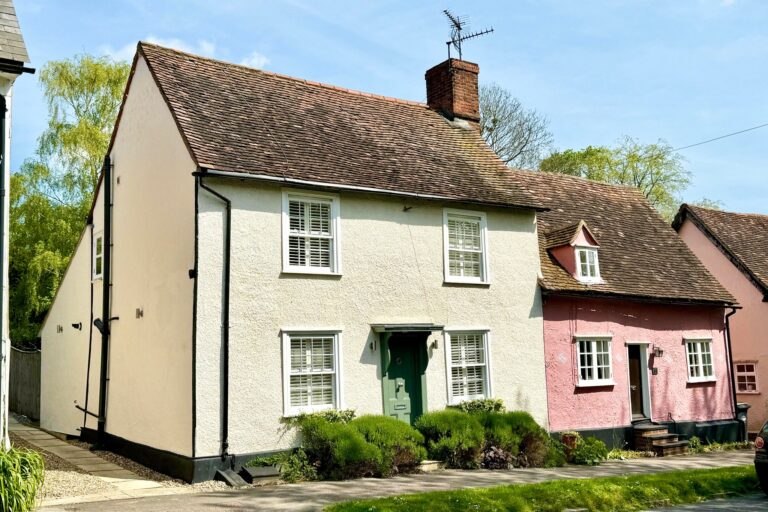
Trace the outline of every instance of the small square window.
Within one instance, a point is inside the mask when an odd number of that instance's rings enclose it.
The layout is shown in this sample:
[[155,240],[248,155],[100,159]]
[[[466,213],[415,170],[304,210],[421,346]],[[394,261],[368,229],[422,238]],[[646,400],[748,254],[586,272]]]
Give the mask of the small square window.
[[601,386],[614,384],[612,377],[611,342],[611,338],[577,338],[578,362],[578,386]]
[[713,367],[713,359],[711,349],[712,339],[694,340],[685,340],[688,370],[688,382],[703,382],[716,380]]
[[103,233],[96,233],[93,237],[93,246],[92,269],[92,279],[94,280],[101,279],[103,275]]
[[735,373],[737,392],[745,394],[755,394],[759,393],[756,368],[757,364],[756,362],[737,362],[735,365],[736,369]]
[[598,258],[598,253],[596,248],[582,247],[577,247],[575,251],[576,255],[577,276],[580,281],[589,282],[593,282],[600,281],[600,276]]

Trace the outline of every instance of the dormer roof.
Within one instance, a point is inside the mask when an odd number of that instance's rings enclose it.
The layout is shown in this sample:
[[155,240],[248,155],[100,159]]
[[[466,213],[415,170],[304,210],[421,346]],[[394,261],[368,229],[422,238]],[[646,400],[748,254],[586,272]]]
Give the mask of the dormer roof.
[[587,241],[589,246],[599,248],[599,243],[583,218],[576,223],[571,223],[563,227],[550,229],[545,233],[546,247],[550,249],[567,245],[575,246],[581,237],[580,236],[582,233]]

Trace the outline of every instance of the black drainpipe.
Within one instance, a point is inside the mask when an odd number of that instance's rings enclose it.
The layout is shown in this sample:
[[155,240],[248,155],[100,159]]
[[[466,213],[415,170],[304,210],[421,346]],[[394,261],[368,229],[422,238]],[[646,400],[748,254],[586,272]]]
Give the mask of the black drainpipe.
[[102,286],[103,290],[101,322],[96,326],[101,334],[101,359],[99,389],[98,418],[98,441],[102,446],[106,440],[106,400],[108,373],[110,330],[111,268],[111,248],[112,244],[111,227],[112,177],[111,160],[108,154],[104,161],[103,175],[104,191],[103,201],[104,209],[104,219],[102,249]]
[[[222,428],[221,457],[224,461],[229,454],[228,434],[229,400],[229,342],[230,320],[230,275],[231,239],[231,200],[207,186],[203,183],[204,171],[193,174],[199,178],[199,184],[201,188],[207,191],[225,203],[226,213],[223,270],[224,274],[223,293],[223,317],[222,348],[223,368],[221,397],[222,403]],[[234,455],[230,462],[234,469]]]
[[730,326],[729,318],[742,308],[738,306],[732,306],[730,312],[725,315],[725,323],[726,337],[728,356],[729,371],[731,386],[734,418],[737,418],[737,397],[735,379],[734,374],[733,361]]

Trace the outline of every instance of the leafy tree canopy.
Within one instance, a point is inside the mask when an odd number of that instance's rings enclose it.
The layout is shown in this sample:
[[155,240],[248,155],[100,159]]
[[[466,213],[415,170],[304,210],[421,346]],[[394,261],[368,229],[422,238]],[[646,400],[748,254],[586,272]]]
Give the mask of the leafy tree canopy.
[[20,169],[11,177],[10,290],[11,339],[18,343],[36,339],[42,319],[49,309],[66,267],[82,233],[121,100],[130,67],[127,63],[85,55],[79,55],[71,59],[49,62],[42,68],[39,79],[47,102],[49,119],[45,130],[39,138],[35,154],[25,160]]

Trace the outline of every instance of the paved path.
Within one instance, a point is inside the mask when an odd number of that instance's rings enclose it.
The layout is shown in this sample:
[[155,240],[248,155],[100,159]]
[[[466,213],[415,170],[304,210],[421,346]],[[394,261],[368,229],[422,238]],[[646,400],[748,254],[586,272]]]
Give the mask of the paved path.
[[659,509],[654,512],[682,512],[686,511],[709,512],[735,511],[746,512],[768,510],[768,498],[765,494],[761,493],[738,498],[720,499],[697,504]]
[[[216,509],[239,510],[317,510],[332,502],[462,488],[483,487],[505,484],[533,483],[552,480],[645,474],[687,469],[700,469],[746,465],[752,463],[754,455],[750,449],[690,456],[644,459],[609,462],[597,467],[583,467],[573,466],[549,469],[520,469],[503,472],[479,470],[473,471],[458,471],[454,470],[384,479],[365,479],[342,482],[315,482],[203,493],[133,499],[110,503],[110,510],[156,512],[171,510],[196,511],[208,511]],[[92,503],[43,509],[49,511],[94,511],[103,510],[103,504]]]

